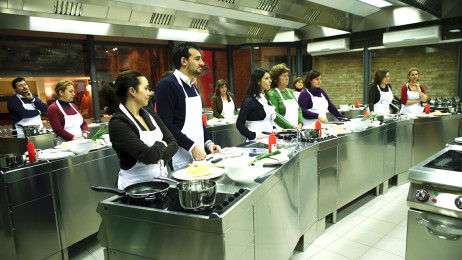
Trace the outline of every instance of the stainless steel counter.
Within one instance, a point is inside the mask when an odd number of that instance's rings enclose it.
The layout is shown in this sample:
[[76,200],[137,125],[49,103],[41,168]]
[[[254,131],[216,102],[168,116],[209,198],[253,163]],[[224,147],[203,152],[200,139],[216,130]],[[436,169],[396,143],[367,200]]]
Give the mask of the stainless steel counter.
[[90,189],[90,185],[114,186],[118,172],[118,160],[113,148],[103,148],[84,155],[79,155],[52,161],[43,161],[0,173],[0,230],[0,241],[1,245],[0,254],[7,259],[67,259],[67,247],[97,232],[101,219],[95,210],[99,201],[109,197],[107,194],[94,192]]

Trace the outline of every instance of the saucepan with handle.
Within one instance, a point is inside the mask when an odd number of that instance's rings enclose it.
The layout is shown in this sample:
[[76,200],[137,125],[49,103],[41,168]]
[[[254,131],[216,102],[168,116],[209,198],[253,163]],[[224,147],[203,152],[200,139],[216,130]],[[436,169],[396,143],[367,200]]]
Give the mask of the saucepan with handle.
[[168,181],[175,183],[178,190],[178,198],[180,205],[183,209],[190,210],[199,210],[203,208],[208,208],[213,206],[215,202],[216,196],[216,189],[217,185],[215,181],[209,180],[190,180],[178,182],[178,181],[169,178],[163,177],[156,177],[156,179]]

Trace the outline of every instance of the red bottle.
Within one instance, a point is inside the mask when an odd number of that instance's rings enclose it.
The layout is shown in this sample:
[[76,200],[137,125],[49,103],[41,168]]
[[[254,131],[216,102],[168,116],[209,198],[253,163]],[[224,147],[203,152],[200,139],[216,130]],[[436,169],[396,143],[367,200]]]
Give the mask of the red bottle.
[[27,148],[29,157],[29,161],[32,162],[36,162],[36,158],[35,149],[34,143],[30,142],[32,141],[30,139],[29,142],[27,144]]
[[355,108],[359,108],[359,105],[357,101],[355,103]]
[[274,146],[276,143],[276,137],[273,131],[269,136],[268,141],[269,139],[269,153],[273,152],[272,151],[273,144]]
[[430,107],[428,103],[425,107],[425,114],[429,114],[430,112]]
[[318,119],[315,124],[315,129],[318,129],[319,130],[319,134],[320,138],[322,135],[322,131],[321,133],[322,127],[320,120]]
[[207,118],[206,114],[203,114],[202,119],[205,126],[207,126]]

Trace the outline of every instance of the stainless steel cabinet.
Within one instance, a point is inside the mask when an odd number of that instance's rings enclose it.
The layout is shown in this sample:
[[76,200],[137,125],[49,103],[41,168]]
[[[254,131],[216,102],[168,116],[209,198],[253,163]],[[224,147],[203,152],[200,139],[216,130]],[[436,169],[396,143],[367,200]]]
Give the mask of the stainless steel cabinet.
[[337,168],[337,146],[335,146],[320,150],[317,157],[318,171],[318,180],[317,180],[319,189],[318,190],[318,211],[317,218],[320,219],[337,210]]

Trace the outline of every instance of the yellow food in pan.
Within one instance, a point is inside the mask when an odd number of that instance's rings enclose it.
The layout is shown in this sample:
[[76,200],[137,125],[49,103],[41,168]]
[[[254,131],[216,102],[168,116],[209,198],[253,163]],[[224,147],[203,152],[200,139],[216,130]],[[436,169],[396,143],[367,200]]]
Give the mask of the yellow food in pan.
[[207,176],[213,174],[210,172],[210,168],[207,166],[195,165],[191,165],[187,168],[186,173],[186,175],[191,175],[196,178],[198,177],[202,177]]

